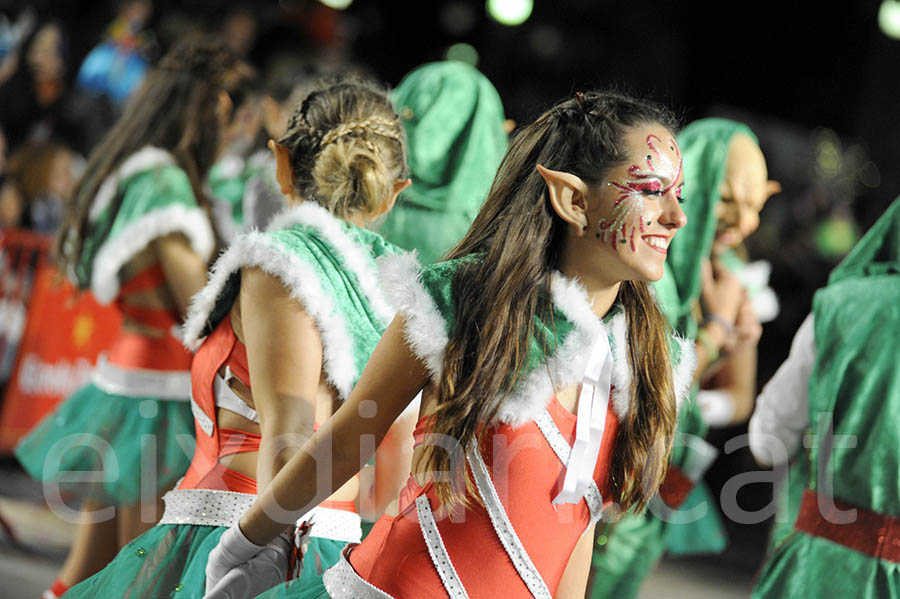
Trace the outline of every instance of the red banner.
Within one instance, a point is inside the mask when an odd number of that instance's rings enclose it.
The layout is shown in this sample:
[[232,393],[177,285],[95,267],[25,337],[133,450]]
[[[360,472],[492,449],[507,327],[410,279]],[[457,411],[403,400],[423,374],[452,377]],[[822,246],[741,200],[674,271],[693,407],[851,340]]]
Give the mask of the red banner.
[[77,293],[74,287],[63,278],[46,257],[50,239],[27,232],[4,232],[0,238],[2,257],[0,276],[0,379],[9,377],[0,413],[0,452],[7,452],[66,396],[88,381],[94,361],[101,350],[110,346],[121,324],[121,315],[115,308],[98,304],[88,292]]

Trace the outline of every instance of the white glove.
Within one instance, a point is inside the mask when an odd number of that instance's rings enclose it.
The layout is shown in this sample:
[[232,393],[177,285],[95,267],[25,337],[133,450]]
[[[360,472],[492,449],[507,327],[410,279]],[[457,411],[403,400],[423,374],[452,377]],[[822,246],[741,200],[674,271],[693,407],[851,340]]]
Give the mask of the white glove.
[[264,547],[251,542],[235,523],[222,536],[218,544],[210,553],[206,568],[206,599],[235,599],[254,596],[284,581],[293,544],[287,535],[281,535]]

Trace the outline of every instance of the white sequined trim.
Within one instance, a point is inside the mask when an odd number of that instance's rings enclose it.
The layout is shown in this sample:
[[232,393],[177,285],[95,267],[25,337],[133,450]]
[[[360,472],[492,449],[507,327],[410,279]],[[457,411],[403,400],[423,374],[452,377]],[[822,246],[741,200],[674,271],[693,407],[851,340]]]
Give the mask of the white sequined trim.
[[355,545],[351,545],[341,552],[339,561],[325,572],[323,576],[323,583],[327,592],[332,599],[395,599],[393,597],[361,578],[346,559],[346,555]]
[[468,599],[468,595],[453,565],[449,555],[440,535],[427,495],[422,494],[415,501],[421,530],[432,561],[445,589],[449,595],[450,599]]
[[250,507],[257,495],[236,492],[205,489],[174,489],[164,495],[165,509],[163,516],[158,524],[185,524],[229,527],[235,524]]
[[191,408],[192,414],[200,428],[208,436],[212,436],[214,425],[212,420],[202,409],[193,397],[192,394],[191,401]]
[[[544,410],[534,421],[550,446],[554,451],[563,465],[567,464],[571,448],[556,425],[548,411]],[[596,482],[592,482],[585,494],[584,499],[589,509],[591,516],[588,528],[601,518],[603,509],[603,499]]]
[[468,460],[479,494],[482,498],[493,526],[506,552],[518,573],[529,590],[536,599],[553,599],[545,582],[536,568],[511,523],[494,486],[486,466],[479,452],[474,447],[468,451]]
[[361,520],[359,515],[353,512],[325,507],[317,507],[297,520],[298,525],[310,520],[312,524],[309,536],[314,537],[333,540],[348,543],[359,543],[361,539]]
[[191,396],[190,371],[155,370],[136,368],[126,368],[108,362],[105,356],[101,355],[98,360],[92,375],[91,381],[94,386],[107,393],[139,398],[155,398],[174,401],[189,401]]

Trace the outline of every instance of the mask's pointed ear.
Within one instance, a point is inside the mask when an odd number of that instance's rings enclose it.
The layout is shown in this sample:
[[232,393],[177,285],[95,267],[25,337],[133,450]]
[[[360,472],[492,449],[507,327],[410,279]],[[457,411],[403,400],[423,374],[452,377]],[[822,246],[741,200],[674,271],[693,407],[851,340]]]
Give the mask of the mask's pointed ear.
[[554,210],[560,218],[571,225],[575,230],[575,234],[579,236],[584,235],[588,227],[587,210],[587,201],[588,185],[579,177],[570,173],[548,169],[538,164],[536,168],[545,181],[548,189],[550,202]]
[[766,194],[766,199],[776,194],[781,193],[782,187],[780,183],[774,180],[770,180],[766,182],[765,192]]
[[278,143],[274,140],[270,139],[268,145],[274,156],[276,163],[276,180],[278,181],[282,194],[289,197],[293,196],[295,191],[293,179],[293,173],[290,162],[290,151],[288,147]]

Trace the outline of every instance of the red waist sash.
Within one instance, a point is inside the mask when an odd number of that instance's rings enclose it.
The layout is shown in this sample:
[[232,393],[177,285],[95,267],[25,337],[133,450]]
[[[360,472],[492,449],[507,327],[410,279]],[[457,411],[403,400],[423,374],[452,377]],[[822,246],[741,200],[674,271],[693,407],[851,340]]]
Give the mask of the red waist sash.
[[[819,508],[819,495],[814,491],[807,489],[804,493],[795,528],[810,535],[821,537],[876,558],[900,563],[900,517],[882,514],[833,498],[830,503],[834,506],[830,512],[823,514]],[[855,521],[844,524],[835,523],[840,519],[836,512],[856,509]]]
[[660,497],[667,506],[674,509],[680,507],[688,497],[695,484],[691,479],[675,466],[670,465],[658,492]]

